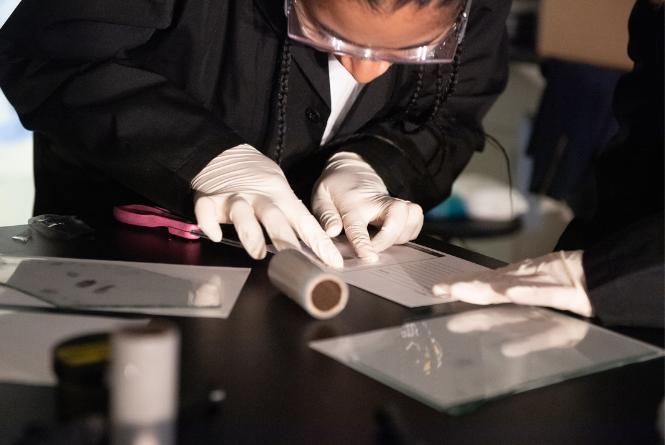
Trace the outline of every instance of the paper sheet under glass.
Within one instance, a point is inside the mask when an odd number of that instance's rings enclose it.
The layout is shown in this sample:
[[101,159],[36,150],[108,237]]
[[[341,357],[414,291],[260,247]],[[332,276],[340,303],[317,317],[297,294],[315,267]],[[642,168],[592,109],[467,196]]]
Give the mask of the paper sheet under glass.
[[665,352],[661,349],[566,315],[542,308],[506,305],[414,322],[408,322],[401,326],[331,339],[309,342],[310,347],[360,372],[439,410],[452,414],[463,414],[486,400],[551,384],[571,378],[662,356]]

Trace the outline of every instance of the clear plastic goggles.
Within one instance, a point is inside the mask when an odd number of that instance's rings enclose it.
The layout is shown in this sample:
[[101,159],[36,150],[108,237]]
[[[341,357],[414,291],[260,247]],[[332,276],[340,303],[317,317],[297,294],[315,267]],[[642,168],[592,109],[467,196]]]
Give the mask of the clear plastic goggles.
[[366,47],[345,41],[333,35],[314,19],[309,16],[301,0],[288,0],[287,5],[288,33],[290,38],[325,52],[356,57],[364,60],[379,61],[401,64],[446,63],[452,62],[458,45],[462,42],[465,33],[472,0],[467,0],[461,4],[454,24],[440,36],[428,44],[414,47],[398,48]]

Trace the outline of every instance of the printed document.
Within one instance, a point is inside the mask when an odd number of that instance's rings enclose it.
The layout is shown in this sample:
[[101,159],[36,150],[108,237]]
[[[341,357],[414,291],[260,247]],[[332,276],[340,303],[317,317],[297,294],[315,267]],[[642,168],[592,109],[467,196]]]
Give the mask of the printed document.
[[[317,264],[325,269],[338,274],[349,284],[408,307],[417,307],[438,304],[444,302],[432,294],[432,287],[445,276],[468,272],[487,270],[485,267],[439,251],[413,243],[392,246],[379,254],[379,262],[368,265],[362,265],[356,255],[350,242],[343,235],[332,239],[344,258],[344,267],[340,269],[330,268],[320,261],[308,247],[303,244],[303,251]],[[275,248],[271,245],[268,250],[275,253]]]

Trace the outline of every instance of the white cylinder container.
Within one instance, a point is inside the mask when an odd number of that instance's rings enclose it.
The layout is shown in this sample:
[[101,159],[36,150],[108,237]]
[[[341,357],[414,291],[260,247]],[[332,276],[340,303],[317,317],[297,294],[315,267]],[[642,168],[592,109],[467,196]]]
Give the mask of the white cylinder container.
[[179,364],[180,348],[180,335],[176,326],[166,322],[158,322],[144,326],[122,328],[111,335],[111,360],[109,376],[110,396],[111,445],[170,445],[175,443],[175,431],[174,427],[178,409]]

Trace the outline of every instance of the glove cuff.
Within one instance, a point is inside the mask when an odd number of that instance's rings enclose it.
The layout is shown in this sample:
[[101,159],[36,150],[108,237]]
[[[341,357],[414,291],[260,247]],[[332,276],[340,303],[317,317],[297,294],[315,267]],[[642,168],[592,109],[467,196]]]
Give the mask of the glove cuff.
[[563,251],[557,252],[560,257],[562,262],[573,285],[577,291],[575,301],[571,302],[570,310],[586,317],[593,317],[593,310],[586,289],[586,280],[584,272],[582,260],[583,254],[583,250],[577,250],[575,251]]
[[198,175],[194,177],[191,183],[191,187],[194,191],[198,191],[207,194],[216,193],[227,181],[226,174],[230,172],[235,172],[242,167],[247,167],[249,163],[255,163],[256,167],[269,170],[273,173],[277,173],[283,177],[284,175],[280,168],[264,155],[255,148],[247,144],[242,144],[226,150],[210,161]]
[[349,152],[339,152],[330,157],[322,173],[320,178],[326,177],[328,172],[329,173],[340,170],[344,170],[348,173],[349,172],[362,175],[365,180],[373,183],[378,186],[381,193],[388,195],[389,193],[382,179],[370,165],[364,161],[362,157],[355,153]]
[[351,167],[366,170],[378,176],[372,167],[368,163],[364,161],[362,157],[355,153],[349,152],[339,152],[330,157],[326,165],[325,170]]

